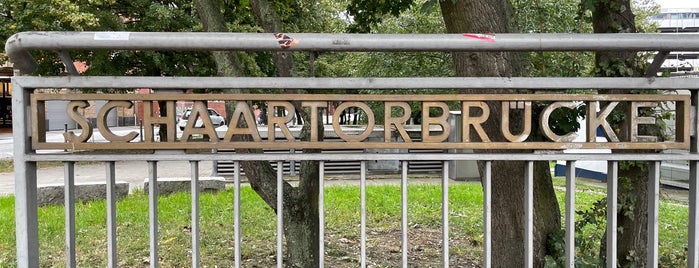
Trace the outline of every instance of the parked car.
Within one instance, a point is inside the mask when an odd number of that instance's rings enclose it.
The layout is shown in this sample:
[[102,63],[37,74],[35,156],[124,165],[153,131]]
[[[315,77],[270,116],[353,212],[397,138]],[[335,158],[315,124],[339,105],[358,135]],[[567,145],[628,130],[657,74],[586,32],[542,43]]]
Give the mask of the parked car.
[[[208,108],[208,113],[212,123],[216,127],[225,125],[225,119],[215,110],[211,108]],[[191,113],[191,108],[184,111],[179,119],[178,126],[180,130],[184,130],[184,129],[187,124],[189,117]],[[203,125],[201,118],[197,118],[194,127],[202,127]]]

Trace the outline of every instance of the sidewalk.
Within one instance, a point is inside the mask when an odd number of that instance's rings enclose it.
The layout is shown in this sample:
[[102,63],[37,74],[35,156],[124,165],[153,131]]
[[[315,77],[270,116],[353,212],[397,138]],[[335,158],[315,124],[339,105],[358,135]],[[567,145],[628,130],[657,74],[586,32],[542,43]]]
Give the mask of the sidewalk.
[[[137,161],[116,162],[116,180],[128,182],[131,189],[138,187],[142,187],[144,179],[148,177],[148,166],[147,162]],[[102,164],[96,164],[82,165],[78,163],[75,167],[75,183],[88,182],[104,182],[106,175],[106,167]],[[158,177],[189,177],[191,170],[190,165],[188,161],[162,161],[158,163]],[[39,169],[37,181],[39,185],[45,184],[64,183],[64,171],[62,166],[48,167]],[[14,156],[13,145],[13,137],[11,132],[0,132],[0,158],[11,158]],[[0,195],[14,194],[14,186],[15,182],[14,173],[0,173]],[[199,162],[199,171],[200,177],[206,177],[211,175],[213,165],[211,161]],[[139,131],[139,126],[132,126],[128,127],[116,127],[111,130],[116,134],[122,135],[132,131]],[[63,140],[63,131],[48,131],[46,140]],[[95,141],[103,141],[104,139],[96,128],[92,136]]]
[[[142,188],[144,179],[148,177],[148,163],[140,161],[128,161],[126,162],[117,162],[115,172],[117,181],[121,181],[128,182],[132,191],[135,188]],[[106,168],[104,164],[94,164],[84,165],[76,164],[75,169],[75,183],[88,182],[106,182]],[[172,177],[190,177],[191,171],[191,167],[189,161],[159,161],[157,170],[159,178]],[[55,167],[39,168],[37,181],[38,185],[60,183],[64,183],[64,170],[62,165]],[[15,182],[14,173],[0,173],[0,195],[9,195],[14,194],[14,188]],[[211,161],[203,161],[199,163],[199,177],[205,177],[211,176],[213,165]]]

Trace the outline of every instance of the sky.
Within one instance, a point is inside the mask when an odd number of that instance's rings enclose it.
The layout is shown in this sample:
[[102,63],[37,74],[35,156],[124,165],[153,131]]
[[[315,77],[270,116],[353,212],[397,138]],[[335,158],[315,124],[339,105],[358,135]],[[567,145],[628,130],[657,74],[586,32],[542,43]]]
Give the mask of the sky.
[[699,8],[699,0],[655,0],[655,2],[659,4],[662,8]]

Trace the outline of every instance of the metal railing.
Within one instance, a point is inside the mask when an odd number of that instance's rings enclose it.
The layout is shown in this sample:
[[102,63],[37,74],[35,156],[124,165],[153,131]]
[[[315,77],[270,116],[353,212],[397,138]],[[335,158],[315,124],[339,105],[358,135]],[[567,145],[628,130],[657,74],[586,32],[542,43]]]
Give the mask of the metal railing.
[[[192,182],[192,267],[199,266],[199,213],[198,164],[203,161],[233,161],[235,166],[233,189],[235,193],[234,212],[235,266],[241,267],[240,162],[254,160],[277,162],[280,168],[285,161],[320,160],[319,192],[320,230],[320,264],[324,267],[325,202],[324,165],[330,161],[360,161],[361,249],[359,264],[363,267],[367,266],[366,243],[366,161],[401,160],[401,261],[403,268],[408,265],[407,161],[423,160],[443,162],[442,191],[442,264],[449,267],[449,181],[446,174],[449,161],[464,160],[486,161],[482,180],[484,194],[483,213],[483,267],[492,267],[492,202],[491,165],[493,161],[526,161],[524,209],[525,265],[530,268],[534,263],[533,241],[533,161],[566,161],[565,236],[567,268],[574,265],[575,187],[575,165],[577,161],[607,161],[607,230],[607,267],[616,267],[618,162],[628,160],[651,162],[648,213],[648,254],[645,259],[649,267],[658,267],[658,234],[659,162],[688,160],[690,172],[688,233],[688,267],[699,267],[699,217],[698,194],[699,147],[696,136],[692,136],[690,151],[652,154],[618,153],[610,154],[567,154],[559,151],[507,154],[467,154],[463,153],[435,154],[199,154],[170,153],[166,154],[70,154],[35,151],[32,145],[30,98],[36,88],[154,88],[250,88],[357,89],[439,88],[502,89],[526,89],[549,90],[592,88],[605,89],[685,89],[691,92],[692,116],[698,115],[699,83],[693,79],[645,78],[381,78],[304,78],[124,77],[48,77],[28,76],[36,66],[28,50],[55,50],[60,51],[88,49],[212,50],[321,51],[585,51],[612,50],[677,51],[699,51],[699,35],[623,34],[578,35],[574,34],[501,34],[493,44],[457,35],[361,35],[291,34],[302,42],[290,48],[281,48],[270,34],[180,33],[66,33],[34,32],[15,35],[8,40],[6,50],[18,70],[14,78],[13,110],[15,186],[17,258],[19,267],[39,267],[37,200],[37,161],[61,161],[65,163],[66,251],[66,266],[75,268],[75,252],[74,163],[82,161],[102,161],[106,163],[107,193],[108,267],[117,267],[116,234],[115,161],[143,161],[149,163],[149,191],[150,267],[158,267],[158,226],[157,199],[158,161],[190,161]],[[283,213],[277,213],[277,267],[283,267],[282,245]],[[277,187],[277,207],[283,207],[281,187]],[[283,178],[282,169],[277,169],[277,184],[281,185]],[[697,125],[693,120],[692,133],[696,133]]]

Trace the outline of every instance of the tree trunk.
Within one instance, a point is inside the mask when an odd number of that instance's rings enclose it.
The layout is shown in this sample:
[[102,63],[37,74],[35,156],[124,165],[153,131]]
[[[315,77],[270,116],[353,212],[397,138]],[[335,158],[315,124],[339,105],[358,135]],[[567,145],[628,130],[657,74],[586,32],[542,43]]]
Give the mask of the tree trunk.
[[[493,222],[492,259],[494,267],[520,267],[524,265],[524,195],[524,180],[525,162],[517,161],[497,161],[492,163],[492,212]],[[439,1],[448,33],[510,33],[509,19],[511,6],[507,0],[488,1],[490,0],[470,1]],[[543,267],[548,234],[560,228],[560,213],[551,180],[550,169],[547,162],[535,162],[534,203],[534,259],[536,267]],[[469,53],[454,53],[454,58],[457,76],[475,76],[508,77],[518,74],[520,61],[516,54],[505,52]],[[488,102],[491,114],[483,127],[492,141],[506,141],[500,132],[501,107],[499,102]],[[515,93],[515,90],[489,90],[488,93],[501,94]],[[478,167],[483,175],[485,162],[480,161]],[[461,93],[467,94],[476,92],[462,89]],[[482,150],[475,152],[495,152]],[[495,43],[498,35],[494,35]],[[472,139],[478,140],[477,136]]]
[[[284,234],[286,237],[287,267],[317,267],[319,263],[318,251],[319,247],[319,213],[318,209],[319,173],[319,163],[315,161],[302,161],[299,176],[299,186],[295,188],[289,187],[284,189],[285,200],[283,213],[284,223]],[[282,32],[280,17],[267,0],[251,0],[250,4],[255,15],[265,31],[271,34]],[[279,77],[289,77],[296,76],[293,58],[290,52],[282,51],[272,52],[275,66]],[[293,102],[298,122],[306,122],[301,131],[299,138],[304,141],[310,141],[310,116],[297,100]],[[323,126],[320,115],[317,123],[318,128],[319,140],[323,139]],[[286,93],[299,94],[304,92],[301,90],[287,90]],[[304,149],[304,153],[320,153],[320,150]]]
[[[283,216],[287,258],[286,263],[288,267],[317,267],[319,262],[317,254],[319,248],[318,177],[318,163],[303,161],[301,166],[299,187],[295,188],[285,181],[283,185],[284,205]],[[253,189],[271,208],[280,213],[276,205],[277,195],[276,172],[267,161],[247,161],[241,163]],[[205,30],[212,32],[227,32],[224,21],[215,1],[209,0],[194,0]],[[241,76],[240,63],[237,56],[234,52],[213,52],[217,67],[219,76]],[[268,31],[279,28],[281,23],[277,15],[267,1],[250,1],[259,20]],[[294,74],[293,60],[289,52],[282,52],[274,54],[274,59],[277,70],[278,76],[290,76]],[[303,129],[301,135],[301,140],[307,140],[310,132],[310,125],[306,124]],[[298,102],[294,105],[306,122],[310,122],[309,118]],[[239,149],[238,153],[261,153],[262,150]],[[226,104],[227,111],[233,111],[236,107]],[[320,140],[324,131],[319,131]],[[228,90],[228,93],[239,93]],[[253,124],[255,122],[244,122]],[[323,127],[322,123],[318,126]]]
[[[208,32],[226,32],[229,30],[226,27],[223,15],[220,11],[217,0],[193,0],[200,19],[204,27],[204,30]],[[243,76],[243,74],[239,58],[235,51],[212,51],[212,55],[214,58],[219,76]],[[235,109],[235,102],[226,102],[225,107],[227,114],[226,122],[230,122],[230,116]],[[224,93],[235,94],[239,94],[243,91],[239,89],[223,89]]]
[[[618,222],[617,244],[618,262],[621,267],[631,266],[636,267],[645,267],[644,257],[647,252],[647,192],[648,168],[646,163],[637,162],[632,165],[620,165],[619,176],[620,180],[619,187],[619,208],[617,212]],[[630,0],[611,0],[609,1],[598,1],[592,14],[593,27],[594,33],[636,33],[634,16],[632,12]],[[598,51],[595,56],[595,63],[598,70],[596,76],[639,76],[636,51]],[[622,130],[618,134],[620,139],[628,140],[628,131],[623,122],[616,122]],[[601,93],[610,94],[630,94],[630,90],[602,90]],[[606,255],[606,232],[599,253],[603,259]],[[627,71],[619,71],[618,65],[622,65]],[[606,69],[601,66],[613,66]],[[615,70],[610,72],[610,68]]]
[[[165,101],[158,101],[159,113],[161,117],[165,117],[167,116],[169,112],[176,112],[174,111],[169,111],[167,110],[167,106]],[[167,127],[159,127],[158,135],[160,139],[161,142],[166,142],[168,141],[167,136],[168,138],[168,134]],[[171,122],[171,124],[175,124],[175,122]]]

